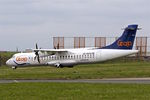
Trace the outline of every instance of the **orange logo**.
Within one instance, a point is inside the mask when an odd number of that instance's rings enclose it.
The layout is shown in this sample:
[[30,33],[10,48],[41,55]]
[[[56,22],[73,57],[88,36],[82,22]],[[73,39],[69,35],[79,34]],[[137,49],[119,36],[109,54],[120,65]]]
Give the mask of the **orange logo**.
[[131,41],[123,42],[119,40],[117,44],[119,45],[117,46],[126,46],[127,47],[132,46],[132,42]]
[[21,61],[26,62],[27,61],[27,57],[18,57],[17,56],[16,61]]

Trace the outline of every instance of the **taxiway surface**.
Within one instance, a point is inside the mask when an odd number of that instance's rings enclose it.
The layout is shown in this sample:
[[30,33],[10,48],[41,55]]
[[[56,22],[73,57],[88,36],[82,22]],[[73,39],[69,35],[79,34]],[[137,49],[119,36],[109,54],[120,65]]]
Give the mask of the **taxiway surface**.
[[32,78],[32,80],[28,79],[23,80],[25,79],[10,80],[6,79],[7,80],[0,80],[0,83],[13,83],[28,82],[51,82],[66,83],[129,83],[144,84],[150,84],[150,78],[112,78],[110,79],[81,79],[71,80],[67,80],[59,79],[61,80],[46,79],[47,80],[43,79],[37,80],[38,79],[33,80]]

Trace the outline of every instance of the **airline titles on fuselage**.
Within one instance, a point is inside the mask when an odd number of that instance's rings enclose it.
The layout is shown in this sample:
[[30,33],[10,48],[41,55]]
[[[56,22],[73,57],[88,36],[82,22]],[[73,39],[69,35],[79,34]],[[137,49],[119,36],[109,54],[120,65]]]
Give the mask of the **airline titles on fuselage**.
[[[95,53],[94,52],[90,52],[88,53],[79,54],[77,55],[78,54],[73,54],[59,55],[50,55],[40,56],[40,60],[42,61],[43,59],[43,61],[52,60],[59,60],[74,59],[81,59],[79,60],[83,59],[81,60],[87,60],[91,58],[94,58],[95,57]],[[28,57],[23,56],[19,57],[16,57],[16,61],[19,62],[27,62],[29,60],[37,61],[38,60],[34,57]]]

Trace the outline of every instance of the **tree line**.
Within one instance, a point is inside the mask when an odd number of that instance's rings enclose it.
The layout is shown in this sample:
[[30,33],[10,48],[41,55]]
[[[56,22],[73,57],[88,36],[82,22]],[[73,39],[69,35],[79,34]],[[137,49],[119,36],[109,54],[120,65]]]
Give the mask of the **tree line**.
[[0,52],[0,66],[5,65],[6,65],[6,61],[12,57],[12,55],[16,53],[17,52]]

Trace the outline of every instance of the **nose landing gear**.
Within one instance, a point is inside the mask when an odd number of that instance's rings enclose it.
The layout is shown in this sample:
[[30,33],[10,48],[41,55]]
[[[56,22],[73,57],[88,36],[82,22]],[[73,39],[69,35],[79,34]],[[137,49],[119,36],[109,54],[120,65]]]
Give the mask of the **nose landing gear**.
[[12,66],[12,68],[13,70],[17,68],[16,66]]

